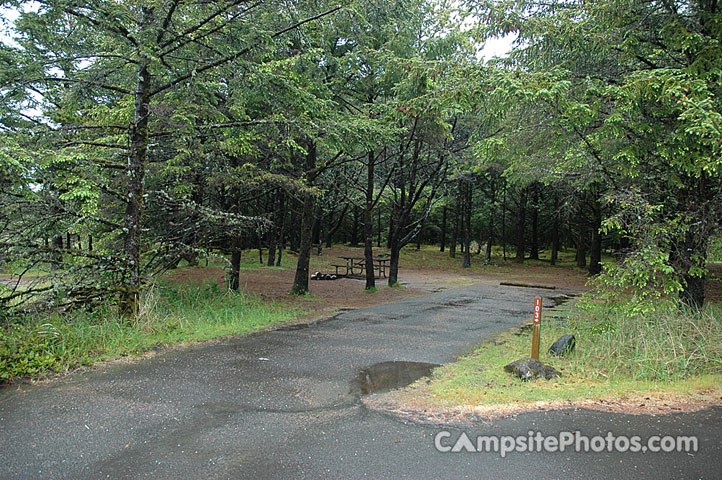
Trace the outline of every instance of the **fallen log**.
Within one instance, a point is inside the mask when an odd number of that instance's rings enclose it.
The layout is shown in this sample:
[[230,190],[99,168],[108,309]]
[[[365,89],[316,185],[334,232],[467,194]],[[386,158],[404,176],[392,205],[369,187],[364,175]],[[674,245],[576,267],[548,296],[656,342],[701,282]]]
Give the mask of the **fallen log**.
[[530,284],[524,283],[510,282],[502,281],[499,285],[506,286],[510,286],[530,288],[538,288],[545,289],[554,290],[557,288],[554,286],[544,285]]

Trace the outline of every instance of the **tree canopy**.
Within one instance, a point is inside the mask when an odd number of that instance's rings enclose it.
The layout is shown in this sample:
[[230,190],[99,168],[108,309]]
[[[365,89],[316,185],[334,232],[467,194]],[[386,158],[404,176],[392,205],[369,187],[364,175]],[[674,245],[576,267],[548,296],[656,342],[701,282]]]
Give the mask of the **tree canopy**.
[[[362,2],[137,1],[3,1],[2,6],[20,14],[0,50],[0,197],[0,263],[16,282],[0,288],[0,307],[5,312],[43,308],[73,308],[111,300],[128,315],[135,315],[142,288],[164,271],[213,253],[228,259],[229,287],[237,290],[241,250],[267,247],[269,265],[279,262],[286,247],[299,255],[292,292],[307,293],[312,244],[363,240],[368,263],[384,235],[391,260],[390,285],[398,282],[400,251],[409,242],[436,241],[453,256],[461,243],[465,266],[471,265],[471,243],[486,244],[485,260],[490,261],[492,243],[515,246],[517,260],[538,259],[540,250],[551,249],[551,263],[564,245],[576,248],[578,266],[585,267],[609,293],[636,291],[640,299],[679,292],[685,302],[701,307],[705,299],[706,259],[710,240],[719,233],[722,199],[722,124],[720,96],[722,18],[715,0],[693,2],[622,0],[604,2],[472,0],[451,3],[408,0]],[[478,52],[488,38],[515,34],[515,48],[506,56],[484,63]],[[615,262],[601,261],[604,250],[616,253]],[[366,288],[375,287],[374,272],[367,272]]]

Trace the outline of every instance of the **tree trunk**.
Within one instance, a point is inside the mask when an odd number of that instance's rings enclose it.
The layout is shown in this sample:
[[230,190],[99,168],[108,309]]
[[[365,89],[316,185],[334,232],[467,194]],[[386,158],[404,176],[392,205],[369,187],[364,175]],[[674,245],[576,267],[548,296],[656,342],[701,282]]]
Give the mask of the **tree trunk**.
[[[314,199],[312,193],[306,192],[304,198],[300,231],[300,247],[298,261],[291,294],[302,295],[308,293],[309,271],[309,267],[312,242],[312,227],[314,220]],[[316,147],[314,142],[309,147],[306,157],[306,172],[310,172],[315,168],[316,162]],[[309,176],[308,181],[308,187],[312,186],[314,178]]]
[[[678,249],[676,253],[683,279],[683,288],[680,292],[680,299],[689,306],[699,308],[703,306],[706,298],[705,293],[706,275],[704,271],[707,261],[708,240],[710,235],[710,218],[714,218],[720,214],[713,213],[711,204],[714,200],[714,194],[708,183],[706,175],[702,174],[699,178],[693,179],[693,183],[688,187],[687,202],[687,212],[691,219],[689,229],[685,234],[682,244]],[[718,210],[719,206],[713,209]]]
[[398,223],[399,227],[394,229],[390,238],[390,255],[389,268],[388,285],[391,287],[398,285],[398,273],[401,243],[401,233],[400,228],[404,223],[402,219],[399,219],[393,223]]
[[87,241],[88,247],[88,251],[92,252],[93,250],[93,239],[92,235],[89,235],[88,238],[88,243]]
[[382,228],[381,217],[381,210],[379,207],[377,210],[377,247],[380,248],[381,246],[381,232]]
[[[132,128],[130,150],[126,175],[128,179],[127,194],[127,203],[124,218],[124,240],[123,251],[127,264],[127,269],[123,294],[120,300],[120,308],[123,315],[130,316],[137,315],[139,308],[139,298],[141,283],[140,269],[141,259],[141,234],[142,230],[141,219],[142,212],[143,188],[148,141],[148,127],[151,80],[150,67],[150,57],[144,54],[139,59],[134,109],[134,118]],[[142,6],[144,29],[147,28],[151,15],[151,9]]]
[[286,220],[287,215],[286,200],[286,196],[284,192],[281,192],[279,199],[279,206],[280,212],[279,216],[281,220],[280,228],[279,228],[277,244],[276,266],[281,266],[282,257],[285,246]]
[[440,252],[444,252],[446,246],[447,224],[447,208],[448,207],[444,206],[442,212],[442,223],[440,237]]
[[592,203],[592,213],[593,217],[592,222],[592,230],[590,250],[590,259],[588,271],[590,275],[598,275],[601,271],[601,256],[602,240],[600,231],[602,226],[602,217],[601,206],[597,198],[595,198]]
[[586,264],[587,242],[587,233],[585,228],[580,224],[579,229],[576,241],[576,264],[578,268],[585,268]]
[[630,238],[628,235],[622,235],[620,239],[619,240],[618,250],[618,254],[622,257],[626,256],[629,252],[630,247],[631,243]]
[[494,221],[495,214],[496,188],[496,180],[492,179],[491,187],[490,210],[489,215],[488,234],[487,238],[484,265],[490,264],[491,260],[492,250],[494,238],[494,230],[495,226]]
[[373,215],[374,185],[375,156],[373,150],[368,153],[367,174],[367,178],[365,194],[365,201],[363,217],[364,235],[364,251],[366,280],[365,289],[370,290],[375,288],[375,275],[373,259]]
[[457,195],[455,209],[454,226],[452,230],[451,237],[449,243],[449,258],[455,258],[456,254],[456,250],[458,234],[460,228],[461,214],[461,203],[459,195]]
[[274,223],[274,226],[269,233],[269,242],[267,260],[266,266],[275,266],[276,251],[277,233],[276,231],[277,227]]
[[355,247],[358,246],[358,241],[359,219],[358,209],[355,205],[353,208],[353,220],[351,233],[350,244],[349,246]]
[[519,208],[517,220],[517,233],[516,254],[515,261],[523,264],[525,256],[525,229],[526,213],[527,193],[527,189],[525,188],[521,190],[519,202]]
[[492,249],[494,238],[493,231],[494,233],[494,210],[492,205],[492,209],[489,222],[489,229],[487,239],[484,264],[489,264],[491,261]]
[[51,264],[51,270],[58,270],[63,260],[63,253],[59,251],[63,249],[63,235],[54,235],[51,240],[51,248],[56,250],[52,255],[53,260]]
[[323,251],[323,236],[324,232],[323,227],[323,223],[321,223],[320,231],[319,236],[319,240],[317,244],[317,253],[316,251],[317,256],[321,256]]
[[228,288],[233,291],[239,291],[240,275],[241,250],[234,250],[231,254],[231,271],[229,277]]
[[273,214],[273,224],[268,233],[268,247],[267,266],[274,266],[275,262],[276,250],[278,242],[278,236],[279,224],[281,220],[278,205],[280,198],[274,198],[271,203],[275,207]]
[[684,269],[683,278],[684,281],[683,288],[680,292],[680,299],[686,304],[696,308],[700,308],[704,305],[705,299],[705,287],[706,279],[703,274],[696,275],[692,275],[691,272],[694,268],[704,267],[706,263],[707,253],[707,245],[706,238],[697,234],[698,227],[692,226],[685,236],[681,253],[682,265]]
[[418,252],[421,248],[422,243],[423,239],[424,222],[423,220],[419,226],[419,230],[416,236],[416,249]]
[[530,250],[530,259],[539,260],[539,252],[538,229],[538,207],[539,197],[537,185],[534,185],[532,191],[532,232]]
[[554,211],[553,215],[552,236],[552,243],[551,258],[550,263],[552,266],[556,265],[558,259],[559,243],[559,203],[558,194],[554,193]]
[[316,209],[316,213],[314,217],[314,221],[312,229],[312,244],[318,244],[321,240],[321,223],[322,219],[321,218],[322,214],[321,209],[317,207]]
[[503,256],[503,260],[506,261],[506,239],[507,241],[506,232],[506,186],[504,189],[502,203],[502,242]]
[[[290,237],[290,251],[294,253],[298,253],[299,249],[299,243],[300,239],[298,223],[298,215],[294,209],[292,209],[290,223],[291,229],[289,233]],[[302,209],[303,207],[303,203],[301,203]]]
[[472,233],[471,232],[471,222],[472,200],[472,186],[471,182],[467,182],[464,186],[464,251],[463,268],[471,268],[471,258],[470,245]]

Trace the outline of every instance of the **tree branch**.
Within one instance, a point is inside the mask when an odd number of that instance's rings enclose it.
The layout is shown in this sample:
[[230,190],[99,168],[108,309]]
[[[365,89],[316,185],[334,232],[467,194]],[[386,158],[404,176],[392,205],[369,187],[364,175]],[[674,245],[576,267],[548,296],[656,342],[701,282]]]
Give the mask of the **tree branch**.
[[[233,54],[224,57],[197,68],[170,81],[158,87],[149,93],[151,97],[172,87],[198,74],[214,68],[234,60],[247,53],[258,46],[260,42],[259,41]],[[344,7],[338,6],[322,13],[298,22],[273,34],[270,38],[276,38],[307,23],[314,21],[329,15]]]

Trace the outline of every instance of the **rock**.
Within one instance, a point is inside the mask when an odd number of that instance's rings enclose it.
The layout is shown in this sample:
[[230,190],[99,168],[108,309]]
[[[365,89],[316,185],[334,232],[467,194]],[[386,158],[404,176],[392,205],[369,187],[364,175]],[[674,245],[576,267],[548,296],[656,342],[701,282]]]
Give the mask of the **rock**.
[[505,366],[504,370],[509,373],[515,375],[523,380],[534,380],[540,378],[544,378],[548,380],[557,377],[561,377],[561,373],[549,365],[545,365],[538,360],[527,357],[522,357],[522,358],[511,363]]
[[574,350],[576,341],[575,340],[575,336],[571,334],[566,334],[561,337],[555,342],[551,346],[548,351],[548,353],[557,356],[562,356],[572,352]]
[[528,380],[533,379],[535,375],[533,371],[529,362],[538,362],[534,360],[527,358],[522,358],[505,366],[504,369],[506,372],[511,373],[517,376],[523,380]]
[[554,368],[548,365],[543,365],[543,367],[542,376],[547,380],[549,380],[553,378],[557,378],[562,376],[561,372],[558,371]]

